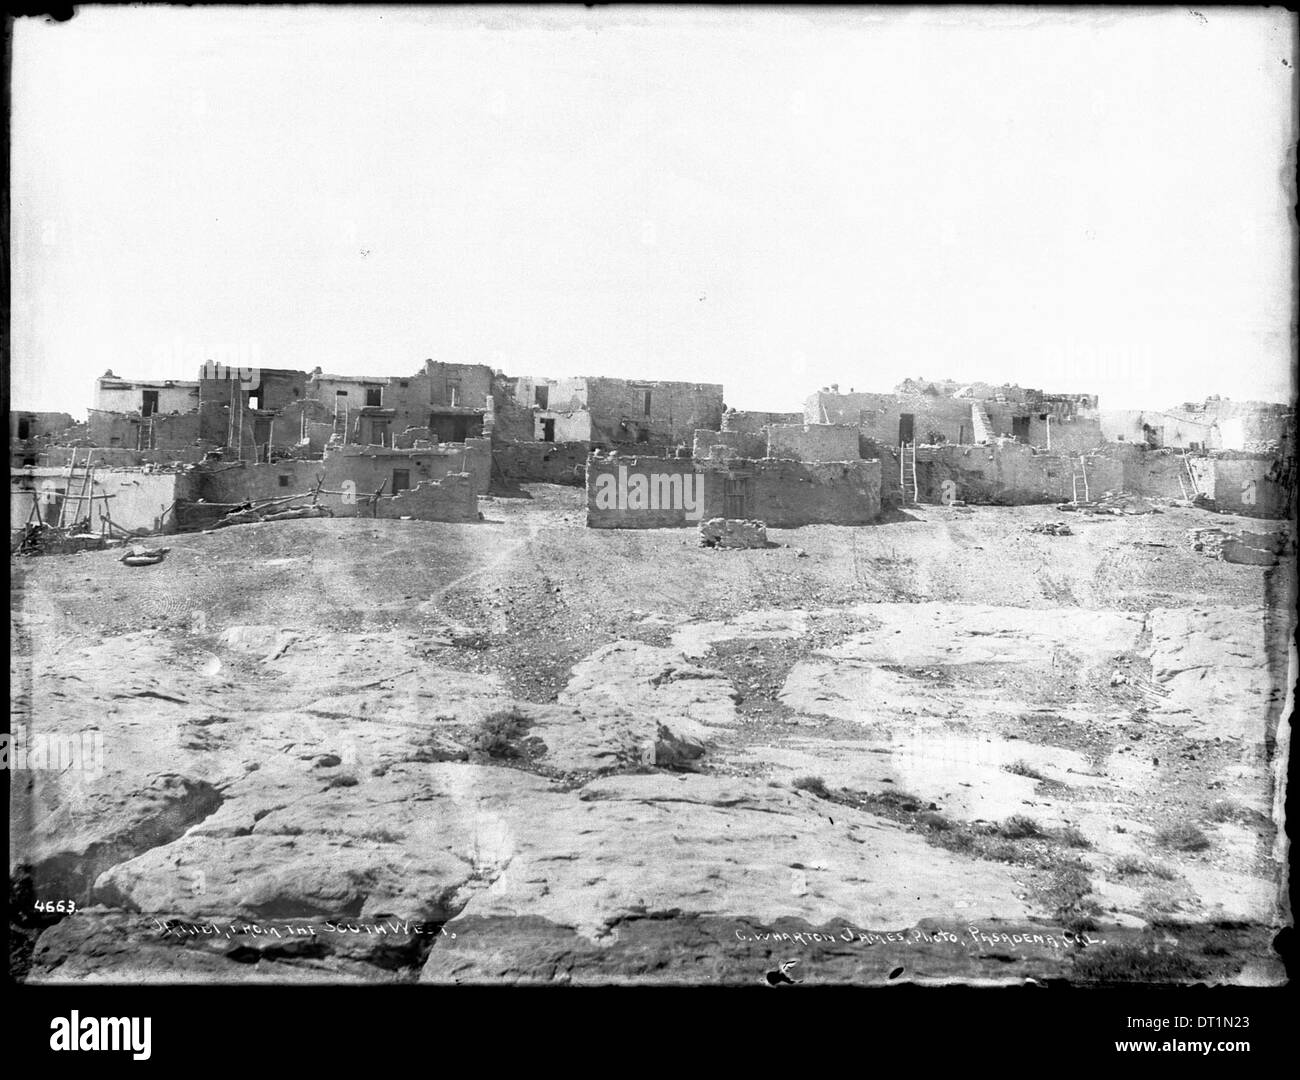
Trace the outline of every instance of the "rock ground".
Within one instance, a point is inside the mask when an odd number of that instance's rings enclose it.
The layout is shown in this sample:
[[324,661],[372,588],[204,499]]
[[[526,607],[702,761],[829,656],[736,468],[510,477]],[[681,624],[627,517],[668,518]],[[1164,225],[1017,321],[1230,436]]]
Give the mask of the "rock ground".
[[1282,711],[1294,590],[1290,569],[1208,560],[1184,542],[1189,529],[1241,522],[1190,507],[1131,517],[1078,517],[1070,537],[1028,532],[1054,508],[911,508],[886,526],[770,530],[768,550],[700,549],[693,530],[587,531],[580,490],[532,485],[532,499],[486,499],[478,526],[334,518],[255,524],[173,538],[163,564],[132,569],[106,551],[14,561],[14,729],[102,747],[102,768],[14,771],[10,892],[23,900],[74,900],[73,915],[19,915],[20,965],[31,981],[753,981],[777,960],[800,956],[806,981],[883,981],[900,966],[917,981],[1089,977],[1079,940],[1163,943],[1209,980],[1276,981],[1269,939],[1290,914],[1281,895],[1273,777],[1288,745]]

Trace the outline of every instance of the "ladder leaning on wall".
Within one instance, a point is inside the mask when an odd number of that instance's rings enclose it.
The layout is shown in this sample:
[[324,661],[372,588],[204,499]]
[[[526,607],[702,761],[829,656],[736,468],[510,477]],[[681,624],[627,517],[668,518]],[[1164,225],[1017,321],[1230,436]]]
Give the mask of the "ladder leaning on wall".
[[903,504],[919,502],[919,492],[917,484],[915,443],[902,442],[899,447],[900,489]]
[[84,507],[88,511],[87,503],[93,508],[93,475],[90,467],[93,450],[88,449],[84,461],[77,463],[77,448],[73,447],[69,461],[65,492],[60,505],[57,525],[61,528],[76,524],[80,519]]
[[1090,502],[1086,469],[1086,460],[1081,453],[1078,464],[1078,470],[1072,474],[1072,502],[1076,505],[1080,503],[1079,494],[1081,488],[1084,502]]

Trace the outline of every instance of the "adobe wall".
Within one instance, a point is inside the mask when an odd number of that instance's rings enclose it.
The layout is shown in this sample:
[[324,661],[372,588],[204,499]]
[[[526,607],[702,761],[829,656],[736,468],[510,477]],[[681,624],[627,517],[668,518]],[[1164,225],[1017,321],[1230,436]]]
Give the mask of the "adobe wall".
[[[592,456],[587,464],[588,526],[594,528],[638,528],[693,527],[710,518],[730,516],[761,520],[772,528],[791,528],[811,524],[869,524],[877,519],[881,510],[879,463],[874,461],[812,463],[783,460],[744,460],[717,464],[673,458],[621,457]],[[671,505],[638,505],[631,496],[638,476],[644,478],[643,491],[658,493],[671,491],[673,480],[689,496]],[[748,490],[739,509],[727,496],[728,480]]]
[[853,425],[829,424],[797,424],[789,425],[773,424],[768,429],[768,444],[766,457],[811,462],[828,462],[859,460],[859,429]]
[[197,382],[155,381],[135,381],[123,379],[101,379],[96,382],[94,408],[101,411],[124,413],[137,413],[142,410],[144,391],[156,391],[158,395],[158,412],[164,413],[193,411],[198,407],[199,387]]
[[1215,509],[1248,516],[1267,518],[1286,518],[1292,515],[1295,495],[1294,469],[1288,469],[1283,461],[1271,456],[1257,455],[1236,451],[1226,451],[1213,455],[1214,482],[1213,497]]
[[[66,413],[24,411],[23,410],[9,412],[10,441],[20,441],[40,439],[44,437],[61,435],[74,427],[76,423],[71,415]],[[20,427],[26,432],[20,436]]]
[[497,473],[509,481],[520,483],[548,483],[581,486],[585,481],[585,471],[589,445],[584,442],[551,443],[527,441],[499,443],[494,446],[493,459]]
[[441,480],[424,481],[390,499],[380,499],[374,506],[374,517],[393,519],[407,517],[423,521],[458,522],[478,521],[479,515],[473,477],[466,473],[451,473],[443,476]]
[[1059,415],[1042,405],[1001,405],[994,402],[985,402],[984,406],[989,417],[992,433],[996,436],[1011,436],[1013,432],[1013,420],[1017,417],[1028,417],[1028,433],[1026,444],[1038,448],[1048,448],[1049,440],[1051,451],[1082,452],[1099,447],[1106,441],[1099,414],[1093,411],[1068,411],[1067,415]]
[[805,422],[804,414],[800,412],[768,412],[736,410],[732,409],[724,413],[722,418],[721,431],[728,432],[745,433],[765,436],[767,426],[774,424],[801,424]]
[[767,438],[765,432],[695,430],[692,444],[692,454],[697,460],[740,458],[761,458],[767,455]]
[[[136,467],[148,464],[169,465],[177,463],[192,464],[203,460],[208,450],[203,444],[173,449],[136,450],[125,447],[95,447],[90,449],[92,465],[110,468],[119,467]],[[87,447],[56,446],[40,452],[39,461],[40,466],[67,468],[75,449],[78,462],[85,462],[87,455]]]
[[[449,444],[431,450],[405,451],[373,446],[331,448],[322,460],[282,460],[274,463],[226,462],[198,469],[200,496],[209,502],[236,503],[280,498],[312,492],[319,476],[324,476],[323,489],[343,492],[350,481],[358,497],[370,495],[383,485],[384,494],[393,494],[393,470],[406,470],[412,488],[423,480],[439,480],[449,475],[466,474],[474,494],[486,494],[491,465],[490,440],[480,439],[461,444]],[[320,502],[344,516],[349,512],[341,496],[321,496]]]
[[827,424],[848,424],[856,426],[869,438],[888,445],[896,445],[899,440],[900,417],[904,414],[913,414],[915,440],[922,445],[941,440],[954,444],[969,444],[972,440],[971,400],[921,394],[817,393],[809,398],[805,408],[805,419],[808,423]]
[[[86,437],[95,446],[135,449],[141,441],[141,427],[145,422],[139,413],[121,413],[89,409]],[[199,413],[192,412],[176,414],[155,414],[152,418],[152,441],[154,449],[180,449],[194,445],[200,440],[201,427]]]
[[[1015,442],[983,446],[961,447],[922,447],[917,450],[917,481],[920,502],[941,502],[944,494],[944,481],[953,480],[956,500],[975,504],[1016,505],[1069,501],[1073,496],[1072,476],[1079,468],[1077,455],[1041,451]],[[1123,491],[1124,471],[1122,460],[1101,455],[1087,459],[1087,482],[1089,495],[1094,499],[1107,491]]]
[[[643,444],[662,445],[690,444],[696,429],[720,430],[723,407],[723,387],[719,384],[699,384],[676,382],[633,381],[605,378],[588,378],[588,406],[591,418],[591,441],[596,444],[622,446]],[[644,396],[648,389],[651,394],[650,416],[646,416]]]
[[[74,502],[68,509],[82,518],[89,518],[91,531],[99,532],[105,515],[120,529],[159,532],[175,531],[175,504],[178,498],[191,498],[195,485],[192,476],[184,472],[146,472],[139,470],[94,469],[92,475],[91,494],[113,496],[108,500],[98,499],[84,501],[78,511],[74,498],[81,488],[80,480],[74,480],[72,487]],[[11,476],[11,529],[22,529],[31,513],[32,497],[24,492],[34,489],[46,492],[41,498],[41,513],[44,520],[55,521],[69,485],[67,476],[54,470],[32,470],[24,476]]]

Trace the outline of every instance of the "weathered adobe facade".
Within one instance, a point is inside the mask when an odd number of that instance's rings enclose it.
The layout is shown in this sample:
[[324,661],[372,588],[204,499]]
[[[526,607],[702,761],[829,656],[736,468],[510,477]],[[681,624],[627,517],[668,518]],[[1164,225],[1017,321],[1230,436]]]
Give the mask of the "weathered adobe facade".
[[1104,442],[1096,396],[1052,394],[1012,385],[994,388],[981,383],[963,387],[950,383],[931,384],[908,379],[892,393],[840,393],[837,386],[814,393],[805,403],[804,418],[808,423],[857,425],[863,436],[881,445],[977,445],[999,438],[1013,438],[1026,445],[1065,450],[1087,450]]
[[722,385],[593,377],[554,379],[527,376],[509,377],[498,375],[495,396],[498,423],[493,432],[500,441],[586,442],[600,448],[637,445],[672,446],[688,444],[695,429],[704,427],[719,428],[723,411]]
[[642,528],[693,527],[711,518],[756,519],[775,529],[817,524],[862,525],[874,522],[880,514],[880,465],[876,461],[807,462],[778,459],[699,460],[592,453],[586,469],[588,499],[587,526],[593,528]]
[[1162,410],[1108,410],[1101,414],[1103,431],[1108,441],[1134,443],[1155,448],[1177,448],[1208,451],[1235,450],[1257,453],[1295,453],[1295,413],[1289,406],[1259,402],[1236,402],[1220,398],[1211,398],[1202,403],[1185,403]]

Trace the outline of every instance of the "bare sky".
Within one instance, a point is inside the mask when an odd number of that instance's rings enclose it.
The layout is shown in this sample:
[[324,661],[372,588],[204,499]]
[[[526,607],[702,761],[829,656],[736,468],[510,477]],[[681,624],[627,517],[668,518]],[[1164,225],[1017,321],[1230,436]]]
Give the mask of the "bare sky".
[[86,8],[62,25],[28,18],[14,26],[12,177],[13,405],[83,414],[98,374],[194,379],[188,350],[213,343],[257,348],[263,366],[381,375],[413,373],[425,358],[487,363],[515,374],[617,376],[723,382],[729,406],[791,411],[822,385],[884,391],[905,376],[1015,382],[1055,392],[1099,392],[1104,407],[1158,406],[1206,397],[1289,399],[1294,239],[1290,225],[1296,16],[1276,10],[734,9]]

